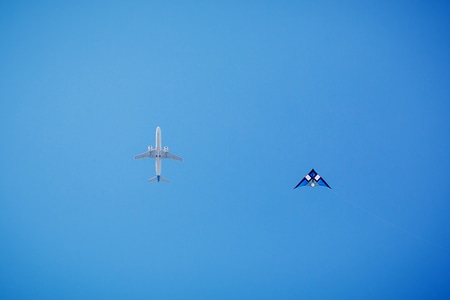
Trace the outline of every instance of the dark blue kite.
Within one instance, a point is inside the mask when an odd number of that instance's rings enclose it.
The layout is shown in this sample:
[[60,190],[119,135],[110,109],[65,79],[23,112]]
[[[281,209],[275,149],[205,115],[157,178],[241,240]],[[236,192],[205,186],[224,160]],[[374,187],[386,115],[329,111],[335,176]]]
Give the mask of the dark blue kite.
[[293,188],[295,189],[300,186],[309,186],[314,187],[318,185],[321,186],[325,186],[331,189],[331,188],[321,176],[313,169]]

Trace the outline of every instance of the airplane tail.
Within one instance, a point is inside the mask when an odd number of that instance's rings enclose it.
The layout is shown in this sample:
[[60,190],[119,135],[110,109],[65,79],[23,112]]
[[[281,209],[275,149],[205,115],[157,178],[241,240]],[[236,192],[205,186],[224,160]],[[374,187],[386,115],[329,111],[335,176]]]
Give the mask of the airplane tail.
[[158,182],[168,182],[170,181],[165,178],[159,175],[156,175],[158,176],[153,177],[148,180],[149,182],[153,182],[157,181]]

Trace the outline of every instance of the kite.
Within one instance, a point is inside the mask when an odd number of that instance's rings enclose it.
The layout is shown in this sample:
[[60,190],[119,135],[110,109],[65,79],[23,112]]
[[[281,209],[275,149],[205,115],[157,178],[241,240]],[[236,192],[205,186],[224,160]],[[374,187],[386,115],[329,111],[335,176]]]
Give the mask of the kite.
[[318,185],[321,186],[325,186],[331,189],[331,188],[321,176],[313,169],[293,188],[295,189],[300,186],[309,186],[314,187]]

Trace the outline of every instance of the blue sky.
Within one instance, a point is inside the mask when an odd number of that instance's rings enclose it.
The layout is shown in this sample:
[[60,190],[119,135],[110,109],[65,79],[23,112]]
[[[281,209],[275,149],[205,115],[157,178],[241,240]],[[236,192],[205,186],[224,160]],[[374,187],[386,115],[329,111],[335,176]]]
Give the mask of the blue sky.
[[[3,1],[0,5],[0,117],[2,146],[0,150],[0,297],[10,299],[448,299],[450,291],[449,153],[450,45],[449,5],[442,1],[266,1],[186,2],[126,1],[78,1],[71,3],[44,1]],[[155,126],[162,128],[163,145],[185,162],[164,161],[162,175],[172,181],[168,184],[147,183],[154,174],[154,160],[134,161],[133,157],[155,144]],[[314,167],[333,188],[292,188]]]

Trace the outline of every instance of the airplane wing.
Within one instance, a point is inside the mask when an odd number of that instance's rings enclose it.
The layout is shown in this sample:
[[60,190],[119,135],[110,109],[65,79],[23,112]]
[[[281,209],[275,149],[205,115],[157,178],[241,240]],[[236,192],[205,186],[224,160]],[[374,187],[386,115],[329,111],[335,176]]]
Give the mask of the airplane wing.
[[175,155],[171,153],[167,152],[163,152],[162,158],[167,159],[171,159],[180,161],[184,161],[183,160],[182,158]]
[[155,152],[157,151],[153,150],[152,151],[148,151],[144,153],[138,155],[133,158],[135,159],[152,158],[155,158]]

